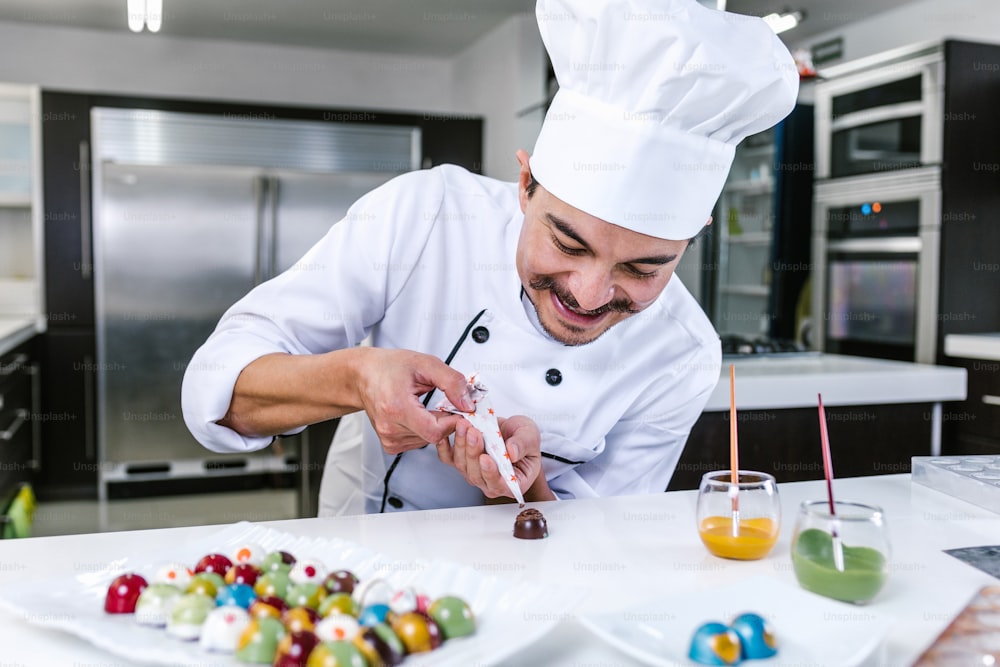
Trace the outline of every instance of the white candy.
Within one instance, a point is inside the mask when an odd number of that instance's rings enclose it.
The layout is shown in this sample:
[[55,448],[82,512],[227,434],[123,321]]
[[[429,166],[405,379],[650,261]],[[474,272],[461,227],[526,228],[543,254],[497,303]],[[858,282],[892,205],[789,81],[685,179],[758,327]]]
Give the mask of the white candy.
[[199,644],[201,648],[208,651],[234,653],[240,636],[251,621],[249,613],[240,607],[233,606],[217,607],[209,613],[202,628]]
[[389,602],[389,607],[394,613],[399,615],[417,610],[418,606],[418,600],[417,593],[411,588],[403,588],[395,592],[392,596]]
[[321,641],[335,641],[342,640],[351,641],[360,631],[360,626],[357,620],[353,617],[344,613],[335,612],[319,621],[315,628],[315,633]]
[[375,604],[389,604],[393,594],[392,588],[385,579],[379,578],[369,578],[353,589],[352,596],[362,609]]
[[137,600],[135,612],[135,620],[138,624],[159,627],[165,626],[173,604],[181,597],[182,593],[180,589],[167,584],[154,584],[144,589]]
[[174,562],[164,565],[158,568],[153,577],[151,583],[155,583],[170,584],[184,590],[190,582],[193,575],[192,571],[182,564]]
[[259,566],[266,553],[261,545],[254,543],[246,543],[233,551],[231,558],[233,565],[243,563]]
[[322,584],[328,573],[325,565],[317,560],[309,559],[304,559],[296,562],[289,573],[289,579],[296,584],[313,583],[318,584]]

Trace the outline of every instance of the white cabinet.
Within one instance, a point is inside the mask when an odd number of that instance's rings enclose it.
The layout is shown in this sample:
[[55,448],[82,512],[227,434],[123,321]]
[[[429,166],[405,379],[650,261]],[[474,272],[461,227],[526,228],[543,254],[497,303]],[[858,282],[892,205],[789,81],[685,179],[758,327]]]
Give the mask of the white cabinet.
[[41,279],[42,271],[42,228],[40,140],[40,95],[37,87],[21,85],[0,84],[0,317],[37,317],[40,328],[44,326]]

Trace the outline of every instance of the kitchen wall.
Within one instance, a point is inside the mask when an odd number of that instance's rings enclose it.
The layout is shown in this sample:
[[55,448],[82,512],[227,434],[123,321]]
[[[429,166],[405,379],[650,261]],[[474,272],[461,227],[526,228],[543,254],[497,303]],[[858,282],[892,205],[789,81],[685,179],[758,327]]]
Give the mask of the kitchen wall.
[[545,70],[546,56],[533,13],[510,18],[455,58],[454,65],[454,98],[456,107],[486,118],[486,135],[484,145],[484,174],[512,181],[517,177],[518,167],[514,154],[519,147],[531,153],[545,114],[542,105],[546,93]]
[[543,117],[540,110],[519,119],[516,113],[544,98],[545,55],[532,13],[510,18],[454,58],[402,56],[331,49],[298,48],[131,33],[46,27],[0,22],[0,81],[37,84],[47,89],[271,103],[283,105],[325,106],[485,116],[485,174],[513,179],[517,172],[513,153],[519,146],[531,150]]
[[820,15],[806,18],[821,21],[837,17],[851,21],[850,26],[826,32],[806,40],[795,41],[794,30],[785,34],[785,41],[792,48],[806,47],[839,36],[844,38],[844,58],[837,63],[844,62],[914,43],[952,37],[971,41],[1000,42],[1000,3],[996,0],[917,0],[911,3],[893,10],[870,16],[842,16],[835,2],[829,2],[830,8]]
[[0,23],[0,81],[37,84],[45,88],[79,91],[256,102],[290,105],[357,107],[371,109],[452,111],[452,61],[448,59],[252,44],[221,40],[213,41],[144,34],[134,35],[124,30],[114,32]]

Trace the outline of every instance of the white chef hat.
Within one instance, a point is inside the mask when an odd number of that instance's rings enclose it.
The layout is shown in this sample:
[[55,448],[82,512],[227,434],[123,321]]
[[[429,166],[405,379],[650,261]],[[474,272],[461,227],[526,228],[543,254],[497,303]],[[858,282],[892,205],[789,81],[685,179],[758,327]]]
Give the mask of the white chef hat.
[[540,31],[560,87],[549,108],[531,159],[532,174],[550,193],[578,209],[616,225],[656,237],[677,240],[692,238],[706,224],[729,172],[736,146],[743,138],[773,126],[793,109],[798,89],[798,74],[791,55],[774,33],[761,19],[709,9],[692,0],[537,0],[536,11]]

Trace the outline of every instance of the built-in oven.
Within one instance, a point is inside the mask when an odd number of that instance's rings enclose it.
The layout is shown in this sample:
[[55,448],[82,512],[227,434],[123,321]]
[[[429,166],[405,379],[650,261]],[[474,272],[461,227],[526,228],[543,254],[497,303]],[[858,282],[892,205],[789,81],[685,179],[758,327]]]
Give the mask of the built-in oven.
[[940,164],[942,154],[943,74],[943,53],[939,42],[923,49],[903,48],[895,59],[892,53],[877,55],[877,66],[863,59],[823,70],[822,75],[829,80],[819,82],[815,89],[817,179],[839,178]]
[[817,184],[814,214],[814,258],[819,258],[814,272],[813,335],[822,350],[834,353],[932,363],[935,355],[940,244],[940,170],[935,166],[904,172],[891,172],[876,176],[846,178]]

